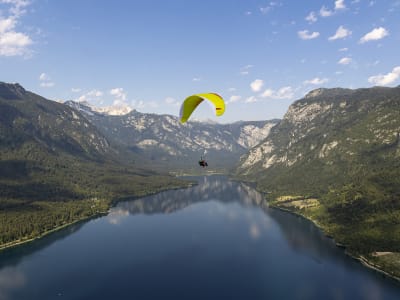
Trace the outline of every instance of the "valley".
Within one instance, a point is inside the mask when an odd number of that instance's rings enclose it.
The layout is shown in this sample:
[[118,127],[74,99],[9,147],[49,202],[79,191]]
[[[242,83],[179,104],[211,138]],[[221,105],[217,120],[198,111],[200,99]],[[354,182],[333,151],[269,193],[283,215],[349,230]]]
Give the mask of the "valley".
[[[349,254],[395,277],[399,277],[398,259],[400,240],[399,172],[400,88],[338,89],[317,89],[292,104],[282,120],[236,122],[231,124],[218,124],[195,121],[182,125],[175,116],[140,113],[134,110],[120,115],[110,115],[96,110],[87,104],[75,102],[57,103],[27,91],[21,85],[1,83],[0,88],[0,170],[0,216],[1,244],[3,248],[31,240],[72,223],[105,214],[118,200],[136,198],[165,190],[186,187],[194,184],[177,176],[190,175],[228,174],[240,181],[251,182],[264,194],[269,205],[301,215],[311,220],[340,245],[344,246]],[[199,168],[196,161],[205,154],[211,166],[207,169]]]

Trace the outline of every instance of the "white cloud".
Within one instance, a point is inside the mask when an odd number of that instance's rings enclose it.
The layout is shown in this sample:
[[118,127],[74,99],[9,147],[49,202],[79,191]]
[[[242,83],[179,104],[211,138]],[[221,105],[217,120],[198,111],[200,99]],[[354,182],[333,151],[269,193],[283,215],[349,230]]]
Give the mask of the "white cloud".
[[17,17],[19,17],[25,13],[27,13],[26,12],[25,8],[29,5],[31,1],[25,0],[0,0],[0,4],[7,4],[11,5],[10,12],[13,15]]
[[352,62],[352,58],[348,57],[345,57],[341,58],[338,62],[338,64],[347,65],[351,63]]
[[384,85],[382,86],[388,85],[396,81],[400,76],[400,66],[397,66],[390,72],[386,74],[381,74],[374,76],[372,76],[368,78],[368,82],[369,82],[376,85]]
[[248,97],[245,101],[245,103],[253,103],[258,102],[258,99],[254,96],[250,96],[252,97]]
[[121,101],[125,101],[126,99],[126,94],[123,90],[123,88],[113,88],[115,89],[111,89],[109,93],[113,96],[118,100]]
[[274,93],[275,92],[271,89],[267,89],[262,93],[261,97],[266,98],[268,98],[273,97]]
[[302,31],[298,31],[298,34],[299,38],[303,39],[304,40],[308,40],[317,38],[320,35],[319,32],[315,32],[309,33],[309,31],[308,30],[304,30]]
[[345,52],[349,50],[348,48],[340,48],[339,51],[341,52]]
[[52,87],[55,85],[52,81],[49,75],[45,73],[41,73],[39,77],[40,85],[40,86],[45,88]]
[[308,13],[310,14],[304,19],[310,23],[313,23],[317,21],[317,17],[315,12],[311,11],[313,12]]
[[134,100],[135,101],[132,101],[133,108],[134,107],[139,110],[144,109],[146,106],[145,102],[142,100],[140,100],[138,101]]
[[71,92],[76,93],[80,92],[82,90],[79,88],[71,88]]
[[257,79],[253,81],[250,85],[251,89],[255,92],[259,92],[264,84],[263,80],[259,79]]
[[292,88],[293,87],[287,86],[279,89],[276,93],[275,98],[280,99],[290,99],[294,97],[294,92]]
[[89,102],[95,105],[101,104],[102,103],[101,98],[103,96],[103,92],[95,89],[92,90],[82,95],[76,99],[75,100],[79,102]]
[[334,40],[346,38],[346,37],[351,35],[352,33],[351,31],[347,29],[343,26],[339,26],[339,27],[334,35],[328,38],[330,40]]
[[12,5],[9,11],[10,15],[7,17],[3,17],[0,13],[0,56],[28,56],[30,52],[28,47],[33,43],[31,38],[27,34],[20,32],[16,32],[15,27],[17,26],[18,20],[25,12],[25,7],[31,3],[29,1],[19,0],[0,0],[0,3]]
[[249,65],[251,64],[247,65],[241,68],[240,73],[242,75],[248,75],[250,73],[250,69],[253,68],[253,65]]
[[294,92],[292,87],[288,86],[284,87],[283,87],[275,91],[276,90],[270,89],[266,89],[261,95],[262,98],[284,99],[290,99],[294,97]]
[[191,80],[194,82],[198,82],[202,80],[200,77],[195,77]]
[[238,95],[233,95],[229,98],[228,103],[231,103],[236,102],[240,100],[241,100],[242,97]]
[[324,6],[320,9],[320,16],[323,17],[327,17],[332,16],[334,12],[328,9]]
[[[160,106],[156,101],[140,100],[132,100],[131,103],[131,109],[133,108],[139,110],[147,110],[154,111],[154,110],[159,108]],[[166,102],[168,98],[172,98],[167,101],[172,101],[170,100],[173,98],[169,97],[165,99]],[[177,105],[180,105],[180,101],[179,104]]]
[[262,7],[260,7],[260,12],[263,14],[267,14],[269,12],[275,7],[280,5],[280,3],[272,1],[266,6]]
[[124,92],[123,88],[114,88],[109,91],[110,95],[114,96],[113,104],[107,108],[110,114],[124,114],[129,112],[132,110],[131,106],[127,103],[126,98],[127,100],[127,96],[126,92]]
[[338,11],[346,9],[346,4],[345,6],[344,0],[336,0],[335,2],[335,6],[333,10],[331,10],[324,6],[322,6],[319,12],[320,16],[323,17],[329,17],[337,13]]
[[101,97],[103,96],[103,92],[95,89],[87,93],[88,96],[93,97]]
[[40,85],[41,87],[45,87],[45,88],[49,87],[53,87],[55,85],[54,82],[41,82]]
[[0,56],[21,56],[29,54],[28,46],[32,44],[30,37],[22,33],[12,31],[0,33]]
[[39,77],[39,80],[43,81],[46,80],[50,80],[50,77],[45,73],[41,73]]
[[260,7],[260,12],[263,14],[267,14],[271,9],[272,8],[268,6],[266,7]]
[[11,17],[10,17],[6,19],[0,19],[0,34],[11,30],[15,27],[16,22],[15,18]]
[[344,0],[336,0],[335,3],[335,10],[339,10],[347,8],[346,7],[346,6],[344,2]]
[[109,90],[108,94],[114,97],[112,104],[108,106],[104,106],[103,98],[104,94],[101,90],[94,89],[78,97],[75,101],[82,102],[87,102],[91,105],[95,106],[98,112],[105,112],[111,115],[118,115],[125,114],[129,113],[133,108],[128,104],[126,100],[127,96],[126,92],[124,92],[123,88],[114,88]]
[[327,78],[321,78],[317,77],[309,80],[304,81],[304,84],[319,85],[320,85],[329,81]]
[[165,100],[165,102],[169,105],[175,106],[179,106],[180,105],[179,100],[178,102],[175,98],[171,97],[167,97]]
[[370,32],[366,34],[361,38],[359,42],[362,43],[368,42],[370,41],[379,40],[389,35],[389,33],[385,28],[381,27],[373,29],[371,32]]

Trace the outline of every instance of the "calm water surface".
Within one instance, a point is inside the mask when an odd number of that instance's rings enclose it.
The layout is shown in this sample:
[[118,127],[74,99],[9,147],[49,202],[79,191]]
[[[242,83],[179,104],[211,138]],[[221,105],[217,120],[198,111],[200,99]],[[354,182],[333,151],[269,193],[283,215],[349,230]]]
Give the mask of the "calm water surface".
[[400,299],[400,285],[364,267],[347,256],[309,222],[299,217],[268,208],[259,193],[244,184],[228,181],[224,176],[198,177],[199,185],[189,189],[170,191],[142,199],[121,203],[106,216],[63,230],[33,243],[0,253],[0,299],[214,299]]

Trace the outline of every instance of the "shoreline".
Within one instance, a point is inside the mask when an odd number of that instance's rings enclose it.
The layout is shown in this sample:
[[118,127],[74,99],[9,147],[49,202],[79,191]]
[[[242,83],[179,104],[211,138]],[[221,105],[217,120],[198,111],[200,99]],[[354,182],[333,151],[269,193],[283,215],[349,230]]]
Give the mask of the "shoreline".
[[351,253],[346,250],[346,247],[347,246],[335,241],[334,237],[327,234],[326,233],[322,225],[321,225],[316,221],[301,214],[278,206],[269,204],[269,207],[275,209],[298,216],[313,223],[326,237],[332,239],[337,247],[343,249],[345,254],[351,258],[358,261],[362,265],[367,268],[376,272],[390,279],[395,281],[400,284],[400,277],[391,274],[382,269],[378,268],[374,263],[370,261],[362,255],[356,255]]
[[66,228],[72,225],[79,224],[77,223],[88,221],[91,219],[94,219],[98,217],[107,215],[109,211],[109,209],[108,208],[107,212],[99,212],[93,215],[75,220],[72,222],[64,224],[46,231],[37,236],[25,239],[22,239],[0,245],[0,253],[5,250],[24,245],[33,242],[49,235],[50,234]]
[[121,197],[111,200],[109,206],[106,211],[99,211],[92,215],[78,219],[73,221],[51,229],[44,232],[37,236],[29,238],[17,240],[0,245],[0,253],[5,250],[31,243],[44,237],[78,223],[88,221],[99,217],[108,215],[110,209],[116,206],[120,202],[139,199],[145,197],[150,196],[166,191],[170,190],[174,190],[188,188],[194,185],[194,183],[190,182],[182,187],[178,187],[164,188],[166,189],[152,191],[144,195],[136,196],[131,196]]
[[[78,223],[88,221],[108,214],[111,208],[121,202],[137,199],[157,194],[165,191],[172,190],[182,189],[191,187],[196,184],[192,182],[187,185],[180,187],[168,188],[151,192],[147,194],[136,197],[132,196],[121,197],[110,201],[110,204],[106,211],[99,211],[92,215],[82,218],[73,221],[51,229],[44,232],[37,236],[21,240],[22,239],[0,245],[0,253],[5,250],[24,245],[35,241],[61,230]],[[400,277],[391,274],[380,268],[370,261],[365,257],[361,255],[356,255],[351,253],[346,250],[346,245],[336,242],[333,236],[327,234],[323,226],[318,223],[318,222],[299,213],[276,205],[270,204],[265,198],[264,200],[268,202],[268,207],[279,210],[283,212],[292,214],[292,215],[300,217],[312,223],[328,238],[332,239],[337,247],[344,249],[344,253],[351,258],[358,261],[363,266],[399,283],[400,283]]]

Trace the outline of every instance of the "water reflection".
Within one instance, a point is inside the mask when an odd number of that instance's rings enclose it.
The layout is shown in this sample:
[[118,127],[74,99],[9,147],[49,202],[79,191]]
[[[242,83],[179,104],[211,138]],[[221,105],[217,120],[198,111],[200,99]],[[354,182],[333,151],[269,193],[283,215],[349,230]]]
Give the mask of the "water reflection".
[[9,295],[12,291],[22,287],[24,284],[26,279],[23,273],[17,269],[13,267],[7,267],[0,270],[0,299],[3,300],[8,299]]
[[78,232],[81,227],[84,226],[85,222],[80,222],[72,225],[48,235],[34,241],[14,247],[5,249],[0,252],[0,270],[4,269],[5,267],[18,265],[24,258],[42,250],[50,246],[56,242],[64,239],[68,237],[72,234]]
[[276,221],[291,248],[295,251],[307,255],[319,263],[324,257],[328,257],[333,254],[336,254],[338,250],[333,240],[327,239],[321,231],[312,223],[299,216],[294,215],[274,209],[270,209],[267,214],[275,221]]
[[128,214],[166,214],[181,210],[193,204],[213,200],[218,200],[219,202],[226,203],[236,202],[246,206],[259,206],[266,205],[261,194],[243,183],[231,181],[227,181],[225,177],[221,176],[207,176],[203,177],[192,177],[189,179],[198,179],[198,185],[188,189],[163,192],[152,196],[146,197],[132,201],[121,202],[114,208],[110,212],[109,219],[110,223],[117,224],[119,219],[123,219]]
[[[316,264],[324,268],[328,265],[332,265],[336,268],[341,268],[349,272],[358,273],[373,273],[372,277],[368,277],[369,293],[363,294],[367,300],[372,295],[378,299],[379,289],[375,280],[383,282],[385,279],[364,267],[358,262],[345,255],[343,249],[338,248],[333,240],[328,238],[311,222],[301,217],[269,207],[261,194],[251,187],[241,182],[228,181],[225,177],[213,176],[209,177],[191,178],[198,180],[198,185],[189,189],[163,192],[157,195],[136,200],[121,203],[110,212],[108,219],[110,223],[117,224],[130,215],[143,214],[149,215],[158,214],[168,214],[182,210],[192,205],[208,201],[217,201],[224,204],[235,203],[245,207],[253,206],[261,210],[267,217],[254,219],[254,212],[239,211],[225,206],[220,206],[221,210],[232,223],[247,215],[247,226],[249,239],[255,241],[263,238],[273,222],[277,225],[280,232],[285,238],[287,244],[293,253],[306,257]],[[340,295],[343,291],[340,287],[343,283],[339,283],[339,286],[331,285],[332,294]],[[218,213],[218,206],[210,206],[213,210],[208,214]]]
[[[179,211],[194,204],[213,200],[224,203],[237,203],[243,206],[253,206],[261,209],[267,215],[271,217],[279,226],[288,243],[294,251],[303,253],[311,258],[316,262],[320,262],[324,257],[337,254],[337,250],[332,240],[332,247],[326,248],[327,243],[327,239],[316,226],[302,218],[274,209],[269,208],[267,202],[263,200],[263,196],[253,188],[241,182],[229,181],[223,176],[206,176],[204,177],[194,177],[190,178],[198,181],[198,185],[188,189],[168,191],[152,196],[130,201],[119,203],[116,207],[112,209],[107,217],[108,221],[112,224],[118,224],[130,215],[143,214],[149,215],[156,214],[167,214]],[[248,228],[249,236],[254,240],[258,239],[263,229],[267,228],[270,224],[270,218],[263,218],[263,224],[256,223],[252,218],[252,214],[248,214]],[[228,214],[228,218],[233,222],[242,212],[221,206],[220,208]]]
[[398,299],[399,289],[390,282],[367,270],[359,264],[344,255],[343,250],[336,247],[333,241],[327,238],[310,222],[302,218],[268,207],[261,194],[243,183],[229,181],[223,176],[198,177],[198,185],[188,189],[169,191],[148,197],[120,203],[110,211],[109,215],[80,226],[74,226],[26,246],[0,253],[0,299],[54,299],[60,297],[64,299],[393,299]]

